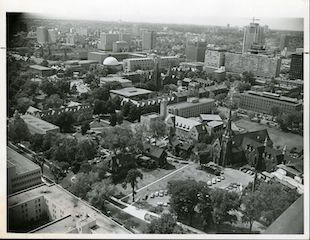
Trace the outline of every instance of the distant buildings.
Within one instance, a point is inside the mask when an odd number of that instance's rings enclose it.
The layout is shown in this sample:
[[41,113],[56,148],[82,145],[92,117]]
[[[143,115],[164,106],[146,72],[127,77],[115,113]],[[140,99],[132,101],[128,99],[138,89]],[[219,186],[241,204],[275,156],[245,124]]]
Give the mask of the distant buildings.
[[122,98],[126,98],[134,100],[144,99],[149,97],[150,93],[152,93],[153,92],[145,89],[132,87],[128,87],[128,88],[119,89],[115,90],[110,90],[110,95],[111,93],[112,98],[116,96],[118,96]]
[[227,72],[243,73],[244,71],[251,72],[256,76],[269,77],[269,78],[278,76],[280,71],[281,59],[277,57],[271,57],[266,55],[256,54],[252,54],[246,53],[244,54],[228,52],[225,55],[225,68]]
[[128,52],[129,48],[129,46],[127,42],[125,41],[117,41],[113,43],[112,47],[112,51],[115,52]]
[[142,50],[152,50],[154,48],[156,39],[155,33],[152,31],[144,31],[142,34]]
[[245,27],[244,31],[244,35],[243,42],[242,52],[245,53],[254,48],[258,49],[262,49],[264,44],[264,29],[257,23],[253,23],[250,23],[250,25]]
[[66,44],[69,45],[75,45],[76,43],[76,35],[72,33],[68,34],[67,35],[66,40]]
[[48,42],[51,43],[56,43],[57,41],[57,31],[54,29],[48,29]]
[[196,117],[203,113],[211,113],[214,107],[215,102],[214,99],[204,98],[198,99],[200,98],[188,98],[186,102],[181,102],[173,104],[167,106],[167,110],[168,114],[171,114],[187,118],[188,117]]
[[300,111],[302,108],[302,103],[296,99],[280,96],[280,95],[267,92],[260,92],[249,91],[242,93],[240,96],[240,101],[239,106],[240,108],[256,112],[262,113],[271,114],[271,108],[274,107],[278,107],[282,113],[283,112],[290,113],[296,111]]
[[292,79],[298,79],[303,80],[303,54],[299,54],[295,53],[291,55],[291,61],[289,74],[289,78]]
[[282,34],[280,40],[280,45],[279,47],[281,51],[286,48],[288,52],[295,52],[296,48],[303,48],[303,35],[290,35]]
[[101,33],[100,36],[100,44],[98,44],[98,49],[104,50],[107,51],[112,51],[113,47],[113,43],[117,41],[119,41],[119,34],[103,33]]
[[8,147],[7,148],[7,177],[8,195],[42,183],[41,180],[41,168],[36,164],[22,155],[18,153],[14,150]]
[[37,28],[37,42],[41,44],[44,44],[48,42],[48,31],[46,27],[42,26],[38,27]]
[[205,58],[206,44],[205,42],[192,42],[188,41],[186,45],[185,53],[187,61],[193,61],[200,62],[204,62]]
[[56,133],[60,131],[59,127],[55,125],[45,121],[41,119],[28,114],[24,115],[19,116],[23,119],[27,126],[31,134],[42,134],[44,135],[50,133]]
[[100,85],[104,85],[110,83],[114,83],[112,82],[119,83],[122,87],[123,88],[132,87],[133,85],[132,86],[132,81],[118,76],[109,76],[107,77],[100,77]]

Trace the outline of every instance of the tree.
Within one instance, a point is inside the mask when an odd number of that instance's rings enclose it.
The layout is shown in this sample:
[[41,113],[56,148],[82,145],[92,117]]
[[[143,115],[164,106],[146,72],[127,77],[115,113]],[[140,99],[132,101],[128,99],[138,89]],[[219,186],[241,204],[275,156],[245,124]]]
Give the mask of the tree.
[[242,199],[242,201],[244,208],[243,212],[242,210],[243,215],[242,218],[242,222],[246,222],[249,223],[249,230],[252,231],[253,222],[259,220],[262,214],[263,204],[261,204],[265,201],[263,200],[259,191],[251,192],[250,190]]
[[73,119],[73,114],[70,112],[64,112],[62,113],[56,117],[55,122],[56,125],[59,126],[61,131],[64,132],[71,132],[72,130],[72,126],[75,121],[74,117]]
[[46,161],[46,160],[42,154],[36,154],[34,158],[34,162],[38,164],[40,166],[41,170],[41,174],[43,175],[44,171],[44,165]]
[[117,117],[115,113],[113,113],[111,114],[109,119],[110,123],[111,126],[115,126],[117,122]]
[[88,130],[90,130],[90,126],[89,122],[84,122],[81,126],[81,134],[84,135],[85,135]]
[[242,75],[242,81],[247,82],[245,83],[250,83],[252,85],[256,84],[255,83],[255,78],[252,72],[243,72]]
[[42,144],[44,140],[44,135],[40,134],[33,134],[35,135],[31,135],[29,139],[30,144],[30,148],[34,151],[37,152],[41,152],[42,150]]
[[211,199],[210,194],[210,189],[205,186],[203,187],[201,187],[201,189],[197,196],[198,196],[198,201],[197,208],[203,220],[203,224],[204,226],[208,226],[212,224],[213,222],[212,214],[213,208]]
[[281,112],[279,107],[277,106],[272,106],[270,110],[270,114],[275,117],[276,116],[278,116],[280,112]]
[[35,104],[30,98],[26,97],[20,97],[22,98],[18,98],[17,101],[16,109],[20,112],[23,113],[25,113],[29,107]]
[[128,120],[132,122],[136,121],[136,120],[140,119],[140,116],[141,114],[137,106],[133,105],[131,105],[130,108],[128,116]]
[[60,182],[59,181],[63,176],[63,174],[61,170],[58,166],[58,162],[56,160],[55,164],[53,164],[50,168],[50,170],[51,172],[54,177],[56,183]]
[[105,205],[105,201],[108,199],[114,194],[115,190],[114,186],[112,185],[110,181],[106,180],[102,180],[101,182],[94,183],[91,187],[92,190],[88,192],[87,197],[87,198],[91,205],[95,206],[97,208],[102,211],[106,211]]
[[94,141],[86,139],[81,141],[77,144],[77,150],[75,160],[80,163],[86,160],[90,160],[94,158],[97,152],[97,145]]
[[240,93],[242,93],[247,90],[250,90],[251,88],[251,84],[248,82],[240,82],[238,85],[238,89]]
[[53,94],[51,95],[47,98],[46,98],[44,106],[46,109],[51,108],[59,108],[63,105],[63,101],[58,94]]
[[108,100],[110,96],[109,91],[107,88],[101,87],[99,88],[95,88],[97,89],[93,90],[93,95],[94,99],[106,101]]
[[234,192],[229,192],[222,189],[214,189],[210,192],[211,194],[211,198],[213,210],[213,219],[214,223],[220,224],[226,221],[230,221],[234,220],[234,218],[229,212],[229,211],[238,209],[240,205],[240,202],[238,194]]
[[73,194],[83,199],[87,199],[86,197],[89,191],[91,191],[92,187],[92,183],[93,185],[98,179],[98,175],[92,172],[88,172],[90,173],[78,173],[75,178],[75,180],[73,186],[70,190]]
[[94,105],[94,114],[103,114],[107,113],[107,103],[105,101],[101,100],[95,100]]
[[157,234],[175,234],[180,233],[182,232],[181,228],[177,225],[177,222],[175,218],[172,214],[168,213],[164,213],[166,214],[161,215],[161,217],[157,219],[152,220],[150,224],[148,225],[147,226],[146,233]]
[[46,67],[48,67],[48,62],[45,58],[41,63],[40,65]]
[[166,136],[166,125],[164,121],[159,119],[155,120],[157,121],[152,121],[150,125],[150,130],[153,136],[157,139],[160,139],[158,138],[162,137]]
[[116,116],[117,122],[120,126],[123,122],[123,116],[121,112],[119,112],[119,114],[118,112]]
[[26,141],[29,139],[30,135],[28,128],[26,124],[23,119],[18,116],[10,123],[9,124],[8,129],[8,133],[9,139],[13,141],[15,143],[19,143],[22,141]]
[[124,184],[125,182],[124,186],[126,187],[128,183],[131,185],[132,191],[133,201],[131,202],[135,202],[135,197],[134,199],[135,193],[135,189],[137,185],[138,181],[138,178],[143,179],[143,175],[139,170],[135,169],[130,169],[128,172]]

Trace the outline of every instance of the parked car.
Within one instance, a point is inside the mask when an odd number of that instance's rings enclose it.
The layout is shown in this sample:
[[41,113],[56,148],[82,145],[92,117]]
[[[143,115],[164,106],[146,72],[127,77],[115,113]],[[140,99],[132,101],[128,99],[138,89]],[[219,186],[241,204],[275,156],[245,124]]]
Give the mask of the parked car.
[[168,190],[165,190],[164,193],[164,195],[168,195]]
[[163,191],[162,193],[161,191],[159,194],[160,197],[163,197],[164,195]]
[[157,202],[158,207],[159,206],[162,206],[163,204],[163,202]]
[[223,179],[224,181],[225,177],[223,175],[220,177],[222,181]]
[[158,197],[159,196],[159,192],[157,190],[155,193],[155,197]]
[[212,182],[211,181],[207,181],[207,185],[210,186],[212,185]]
[[217,182],[215,178],[212,178],[212,184],[216,184],[216,182]]
[[220,182],[222,180],[220,179],[222,178],[218,177],[216,178],[217,182]]
[[164,207],[168,207],[168,205],[166,202],[164,203],[163,204]]

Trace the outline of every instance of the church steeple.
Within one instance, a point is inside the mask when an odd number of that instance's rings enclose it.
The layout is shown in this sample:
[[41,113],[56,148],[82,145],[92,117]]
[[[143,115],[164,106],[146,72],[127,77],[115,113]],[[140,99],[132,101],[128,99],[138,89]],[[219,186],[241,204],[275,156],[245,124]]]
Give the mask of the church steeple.
[[221,153],[220,162],[219,164],[225,167],[226,165],[230,165],[232,162],[232,139],[233,135],[231,127],[231,117],[232,115],[231,108],[230,108],[228,121],[227,122],[226,129],[222,137],[221,148]]

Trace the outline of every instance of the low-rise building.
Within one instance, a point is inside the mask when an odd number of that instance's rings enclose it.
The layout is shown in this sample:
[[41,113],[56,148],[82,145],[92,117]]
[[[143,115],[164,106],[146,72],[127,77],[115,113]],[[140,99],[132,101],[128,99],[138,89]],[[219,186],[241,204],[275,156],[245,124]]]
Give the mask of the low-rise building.
[[107,77],[100,77],[100,84],[103,85],[115,82],[120,84],[122,87],[123,88],[132,87],[133,85],[132,86],[132,81],[127,79],[125,79],[119,76],[109,76]]
[[[41,134],[56,133],[60,131],[59,127],[55,125],[29,114],[19,116],[23,119],[27,126],[31,134]],[[29,110],[28,112],[30,112]]]
[[150,113],[149,113],[141,115],[140,119],[140,123],[148,130],[150,129],[151,124],[159,120],[160,118],[161,120],[161,116],[158,113],[152,112]]
[[122,98],[126,98],[136,100],[143,99],[147,99],[152,91],[140,88],[130,87],[126,87],[128,88],[124,88],[115,90],[110,90],[110,93],[112,97],[118,96]]
[[37,185],[41,183],[41,170],[39,166],[28,159],[11,148],[7,147],[7,177],[8,195],[28,188]]
[[183,117],[194,117],[198,116],[203,113],[211,113],[214,107],[214,103],[215,103],[214,99],[206,98],[188,98],[186,102],[181,102],[172,104],[167,106],[167,113],[172,114]]
[[54,72],[52,68],[47,67],[39,65],[30,65],[29,67],[31,71],[35,73],[36,74],[37,74],[42,77],[45,77],[53,75],[53,71]]
[[292,113],[290,112],[298,111],[302,110],[302,104],[299,100],[287,97],[281,96],[277,94],[266,92],[260,92],[249,91],[242,93],[240,96],[240,101],[239,106],[240,108],[256,112],[270,114],[271,112],[271,108],[274,107],[278,107],[283,112]]

